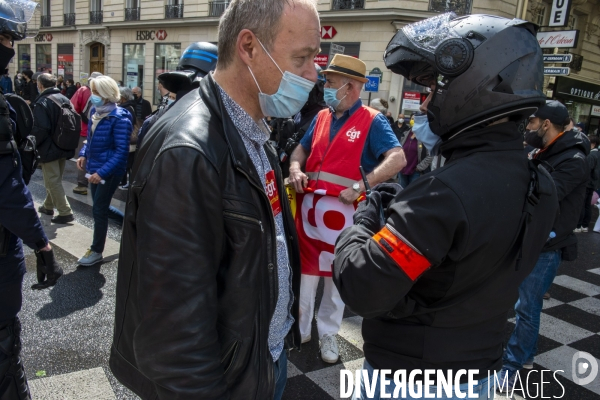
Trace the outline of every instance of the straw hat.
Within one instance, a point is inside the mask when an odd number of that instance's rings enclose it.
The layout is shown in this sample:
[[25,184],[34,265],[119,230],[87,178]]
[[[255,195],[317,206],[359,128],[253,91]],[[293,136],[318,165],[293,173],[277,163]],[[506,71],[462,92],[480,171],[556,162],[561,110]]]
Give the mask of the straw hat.
[[328,68],[322,72],[323,74],[334,73],[346,76],[364,83],[369,80],[365,78],[366,72],[366,67],[365,63],[357,58],[351,56],[340,54],[335,54]]

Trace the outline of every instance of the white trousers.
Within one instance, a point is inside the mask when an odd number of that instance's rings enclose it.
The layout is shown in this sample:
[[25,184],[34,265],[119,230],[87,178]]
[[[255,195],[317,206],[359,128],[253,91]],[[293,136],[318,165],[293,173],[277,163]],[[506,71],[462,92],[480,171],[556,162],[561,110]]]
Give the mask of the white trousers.
[[[319,339],[326,335],[334,335],[338,333],[342,322],[345,304],[342,300],[338,291],[333,282],[332,277],[324,277],[324,288],[323,295],[317,317],[317,324]],[[299,303],[300,307],[299,316],[299,323],[301,335],[304,338],[311,334],[312,322],[314,315],[315,298],[320,277],[311,275],[301,274],[301,287]]]

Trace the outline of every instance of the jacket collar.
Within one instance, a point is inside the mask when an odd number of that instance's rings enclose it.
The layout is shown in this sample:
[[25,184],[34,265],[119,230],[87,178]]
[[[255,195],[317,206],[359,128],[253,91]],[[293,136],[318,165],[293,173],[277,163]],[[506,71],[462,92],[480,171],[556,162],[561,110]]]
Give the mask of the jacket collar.
[[235,168],[239,169],[248,175],[253,180],[255,184],[262,186],[261,181],[257,173],[247,152],[243,142],[233,122],[229,117],[225,109],[218,87],[211,74],[209,73],[201,80],[199,89],[202,100],[210,110],[210,114],[220,119],[222,123],[224,137],[228,145],[230,155]]

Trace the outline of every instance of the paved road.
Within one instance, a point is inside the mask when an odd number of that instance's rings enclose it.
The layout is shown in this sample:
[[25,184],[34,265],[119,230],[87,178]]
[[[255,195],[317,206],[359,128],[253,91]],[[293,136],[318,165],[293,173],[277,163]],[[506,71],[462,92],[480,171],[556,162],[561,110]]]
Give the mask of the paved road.
[[[28,288],[35,282],[35,258],[30,250],[26,252],[28,270],[24,285],[24,305],[20,315],[23,323],[23,357],[34,399],[133,399],[138,398],[115,380],[108,367],[108,357],[112,334],[118,249],[120,238],[120,227],[110,222],[105,261],[100,267],[78,267],[76,261],[90,245],[92,235],[91,198],[71,193],[77,179],[74,162],[68,162],[64,180],[64,185],[76,217],[76,222],[68,225],[54,225],[46,215],[41,217],[59,260],[66,274],[52,290],[33,291]],[[600,360],[600,234],[580,234],[580,256],[577,261],[563,264],[551,289],[552,300],[547,302],[542,317],[542,335],[540,339],[540,354],[536,359],[535,369],[565,370],[558,378],[566,391],[564,399],[600,400],[600,378],[586,387],[577,386],[571,379],[571,358],[577,350],[586,351]],[[347,310],[340,334],[340,361],[334,365],[323,363],[318,356],[318,345],[316,339],[304,346],[301,352],[291,352],[288,371],[289,377],[284,400],[307,399],[326,400],[339,397],[339,369],[358,369],[363,362],[362,339],[360,334],[361,318]],[[35,201],[41,203],[45,195],[40,173],[36,173],[29,185]],[[561,396],[562,388],[552,379],[548,379],[543,396]],[[118,190],[113,201],[114,206],[124,209],[127,192]],[[535,388],[531,384],[528,398],[541,398],[541,394],[535,395]],[[510,314],[506,334],[508,338],[514,325]],[[318,337],[314,326],[313,338]]]

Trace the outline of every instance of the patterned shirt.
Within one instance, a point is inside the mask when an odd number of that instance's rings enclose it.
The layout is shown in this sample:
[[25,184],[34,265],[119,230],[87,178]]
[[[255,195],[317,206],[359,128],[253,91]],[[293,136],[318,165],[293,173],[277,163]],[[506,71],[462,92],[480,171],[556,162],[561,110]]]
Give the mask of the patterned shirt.
[[[278,296],[274,314],[270,322],[268,342],[270,352],[274,361],[278,360],[283,348],[285,338],[294,323],[294,319],[291,314],[291,309],[294,296],[291,287],[291,274],[282,212],[274,217],[276,230],[277,250],[278,292]],[[263,147],[269,138],[267,124],[262,120],[263,129],[230,97],[219,87],[221,97],[225,106],[226,110],[237,129],[253,164],[259,176],[266,194],[266,176],[272,169]],[[287,197],[280,200],[287,201]]]

